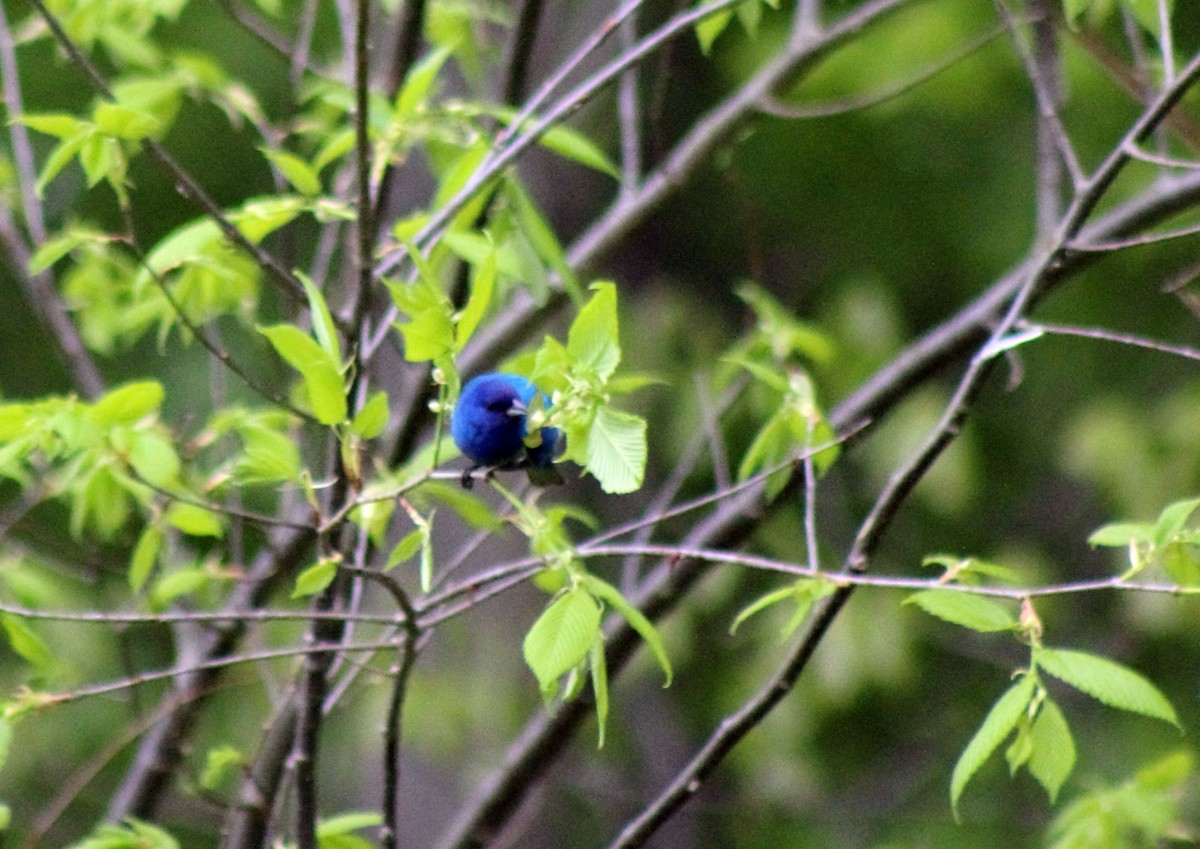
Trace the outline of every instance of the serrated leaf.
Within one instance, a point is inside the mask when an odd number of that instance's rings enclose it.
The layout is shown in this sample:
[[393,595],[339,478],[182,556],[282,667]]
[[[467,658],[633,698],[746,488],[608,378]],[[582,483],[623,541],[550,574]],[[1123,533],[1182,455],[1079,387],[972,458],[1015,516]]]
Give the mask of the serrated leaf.
[[565,252],[554,230],[533,199],[514,177],[508,184],[509,194],[517,217],[518,225],[538,256],[558,275],[564,289],[577,304],[583,303],[583,297],[576,274],[567,260]]
[[389,410],[388,397],[385,391],[380,391],[371,395],[363,406],[351,421],[351,427],[355,433],[364,439],[372,439],[380,435],[386,426],[390,415]]
[[1076,750],[1067,721],[1056,703],[1049,699],[1044,699],[1030,730],[1032,752],[1027,764],[1029,771],[1047,792],[1051,803],[1055,802],[1062,785],[1073,770],[1076,758]]
[[302,570],[295,580],[291,598],[295,599],[314,595],[324,591],[332,582],[337,572],[339,561],[334,558],[328,558],[317,561],[319,562]]
[[957,814],[957,806],[962,793],[970,779],[988,759],[1004,739],[1014,730],[1026,711],[1035,693],[1035,682],[1031,676],[1026,674],[1004,692],[992,707],[979,728],[957,760],[951,777],[950,798],[952,807]]
[[162,385],[156,381],[149,380],[127,383],[110,391],[92,405],[89,415],[99,425],[132,424],[158,409],[164,397],[164,391]]
[[592,644],[599,636],[601,609],[594,597],[582,588],[577,587],[562,594],[549,605],[534,623],[523,642],[523,654],[526,662],[538,680],[543,695],[552,694],[559,678],[580,663],[586,656]]
[[599,480],[602,490],[610,494],[619,494],[635,491],[641,486],[644,474],[647,454],[645,418],[607,407],[599,407],[588,431],[586,469]]
[[654,625],[640,610],[625,599],[616,587],[593,575],[586,575],[583,580],[584,586],[596,597],[611,607],[624,618],[646,643],[654,655],[665,676],[664,687],[669,686],[673,676],[672,667],[661,637]]
[[592,285],[594,294],[573,321],[568,334],[567,349],[578,365],[591,369],[602,380],[606,380],[616,370],[621,358],[617,312],[617,301],[616,288],[612,283],[602,282]]
[[156,526],[150,525],[143,530],[134,548],[131,558],[128,579],[131,590],[136,593],[140,591],[145,584],[157,560],[163,540],[163,532]]
[[266,336],[279,355],[301,375],[315,416],[320,423],[330,425],[344,421],[348,412],[343,380],[338,362],[311,337],[293,325],[281,324],[268,327],[259,327],[259,332]]
[[1037,648],[1033,654],[1034,664],[1056,678],[1109,706],[1162,720],[1178,727],[1179,723],[1175,710],[1158,688],[1141,674],[1107,658],[1079,651],[1063,649]]
[[207,537],[223,537],[224,529],[220,517],[212,511],[198,505],[177,501],[171,504],[164,515],[164,519],[168,524],[184,533],[192,536]]
[[905,599],[904,604],[915,604],[927,613],[951,623],[982,633],[997,632],[1015,628],[1018,624],[1015,615],[998,602],[970,592],[945,589],[933,589],[914,593]]

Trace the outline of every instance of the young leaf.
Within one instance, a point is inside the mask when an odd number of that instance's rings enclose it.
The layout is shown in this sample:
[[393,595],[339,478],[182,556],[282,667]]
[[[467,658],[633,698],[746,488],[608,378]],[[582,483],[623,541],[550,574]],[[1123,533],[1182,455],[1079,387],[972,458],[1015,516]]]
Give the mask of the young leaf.
[[596,597],[617,611],[642,638],[650,648],[665,676],[664,687],[669,686],[673,675],[671,664],[661,637],[654,626],[639,609],[626,600],[616,587],[593,575],[586,575],[583,580],[584,586]]
[[53,667],[55,660],[53,652],[48,645],[33,629],[26,621],[12,614],[0,614],[0,623],[5,631],[12,650],[40,673],[46,673]]
[[132,435],[128,456],[129,463],[140,478],[153,486],[165,487],[174,482],[180,472],[180,461],[172,443],[159,433],[152,430],[139,430]]
[[490,304],[495,286],[497,267],[497,252],[494,246],[487,252],[483,263],[475,267],[471,280],[470,295],[466,304],[458,317],[455,329],[456,348],[461,351],[471,337],[482,320]]
[[310,278],[302,272],[297,272],[298,277],[303,285],[310,310],[313,333],[320,347],[327,352],[335,363],[340,363],[342,358],[339,338],[335,324],[322,292]]
[[549,605],[534,623],[523,642],[523,654],[526,662],[537,678],[543,695],[551,695],[559,678],[585,658],[592,644],[599,636],[601,609],[594,597],[584,589],[577,587],[562,594]]
[[586,469],[595,476],[606,493],[617,494],[635,491],[641,486],[644,474],[647,454],[646,435],[647,422],[641,417],[605,406],[599,408],[588,432]]
[[281,150],[273,150],[264,147],[259,150],[275,167],[283,177],[296,191],[305,196],[311,197],[320,194],[322,190],[322,186],[317,170],[301,158],[290,152]]
[[337,360],[308,335],[293,325],[281,324],[268,327],[259,327],[259,332],[266,336],[279,355],[302,376],[315,417],[321,424],[330,425],[342,422],[347,417],[347,405],[343,380]]
[[422,547],[427,534],[423,528],[418,527],[407,534],[398,541],[388,556],[384,569],[389,570],[405,562],[415,555]]
[[134,423],[158,409],[164,397],[164,391],[162,385],[156,381],[149,380],[128,383],[110,391],[96,402],[91,409],[91,418],[97,423],[103,425],[126,424]]
[[1107,658],[1078,651],[1062,649],[1036,648],[1033,654],[1034,664],[1053,676],[1109,706],[1159,719],[1179,727],[1179,720],[1173,707],[1157,687],[1139,673]]
[[958,759],[952,773],[950,793],[951,804],[957,816],[958,801],[969,780],[987,760],[999,745],[1017,725],[1027,709],[1034,695],[1036,684],[1031,675],[1024,674],[993,705],[983,722]]
[[171,526],[188,535],[204,537],[206,536],[219,537],[223,536],[224,530],[220,519],[215,513],[201,506],[189,503],[176,501],[172,503],[164,515],[164,520]]
[[905,604],[915,604],[927,613],[954,624],[976,631],[986,633],[1014,629],[1017,625],[1016,617],[1002,605],[990,599],[969,592],[945,589],[933,589],[914,593],[905,599]]
[[597,748],[603,748],[605,740],[606,723],[609,710],[608,685],[605,651],[603,640],[598,637],[593,642],[589,650],[591,676],[598,727],[598,741]]
[[337,558],[325,558],[303,570],[296,578],[291,598],[295,599],[315,595],[325,590],[333,580],[336,574],[339,563]]
[[363,439],[372,439],[380,435],[386,427],[389,417],[388,395],[382,390],[371,395],[363,406],[354,417],[351,423],[351,429]]
[[160,122],[150,114],[115,103],[103,101],[97,105],[93,116],[97,130],[102,134],[128,141],[139,141],[156,133],[161,127]]
[[1172,503],[1162,510],[1154,527],[1153,542],[1156,547],[1161,547],[1173,540],[1175,536],[1182,531],[1188,519],[1200,505],[1200,499],[1190,499]]
[[757,613],[775,604],[795,597],[795,585],[790,585],[763,595],[742,609],[736,616],[730,628],[730,635],[734,634],[739,626],[746,620]]
[[1073,769],[1076,758],[1076,751],[1070,729],[1059,707],[1051,699],[1044,699],[1030,730],[1032,752],[1028,762],[1029,771],[1046,791],[1052,804],[1056,799],[1059,790]]
[[156,525],[148,525],[141,534],[133,550],[128,577],[129,586],[135,593],[141,590],[149,576],[157,560],[163,540],[163,533]]
[[611,283],[602,281],[591,286],[595,293],[574,320],[568,334],[567,349],[578,365],[592,369],[600,380],[607,380],[616,369],[620,361],[616,287]]
[[236,773],[236,771],[246,763],[246,757],[241,751],[231,745],[221,745],[209,749],[206,755],[205,763],[198,782],[202,788],[212,791],[216,790]]
[[1092,533],[1088,538],[1087,543],[1094,547],[1098,546],[1107,547],[1125,547],[1132,543],[1151,543],[1153,532],[1152,527],[1144,524],[1124,523],[1115,523],[1103,526]]

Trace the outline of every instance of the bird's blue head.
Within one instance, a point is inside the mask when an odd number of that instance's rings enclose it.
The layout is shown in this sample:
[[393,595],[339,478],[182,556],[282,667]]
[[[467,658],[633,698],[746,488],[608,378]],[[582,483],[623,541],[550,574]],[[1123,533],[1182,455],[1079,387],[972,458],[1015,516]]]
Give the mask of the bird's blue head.
[[[462,389],[451,420],[451,434],[457,446],[475,465],[505,468],[548,467],[552,465],[560,439],[560,434],[557,428],[542,428],[540,445],[532,448],[526,447],[526,413],[538,390],[526,377],[502,373],[488,373],[473,378]],[[549,399],[542,395],[543,402],[549,407]]]

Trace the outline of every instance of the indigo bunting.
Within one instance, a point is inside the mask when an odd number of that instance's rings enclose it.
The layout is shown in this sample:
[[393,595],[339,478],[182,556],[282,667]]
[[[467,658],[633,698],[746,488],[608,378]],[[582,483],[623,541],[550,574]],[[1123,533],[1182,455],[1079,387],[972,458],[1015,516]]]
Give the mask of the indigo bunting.
[[[561,484],[563,480],[553,464],[562,436],[558,428],[542,427],[540,444],[532,447],[526,445],[526,413],[538,390],[526,377],[504,373],[487,373],[471,379],[463,388],[452,415],[451,434],[456,444],[473,465],[463,473],[463,487],[471,488],[471,471],[483,467],[491,467],[504,470],[525,469],[531,482],[536,485]],[[548,407],[549,399],[542,393],[543,404]]]

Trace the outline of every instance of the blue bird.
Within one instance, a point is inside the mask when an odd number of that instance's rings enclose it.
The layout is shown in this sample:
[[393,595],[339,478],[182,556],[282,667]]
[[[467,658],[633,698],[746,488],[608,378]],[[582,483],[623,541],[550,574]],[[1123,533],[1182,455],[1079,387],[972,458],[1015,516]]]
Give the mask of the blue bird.
[[[451,434],[456,445],[473,464],[462,476],[463,487],[470,488],[472,471],[484,466],[504,470],[525,469],[532,483],[539,486],[563,483],[562,478],[553,465],[562,436],[558,428],[542,427],[540,444],[533,447],[526,446],[526,413],[538,390],[526,377],[503,373],[487,373],[473,378],[463,387],[452,415]],[[549,399],[542,393],[543,404],[548,407]]]

